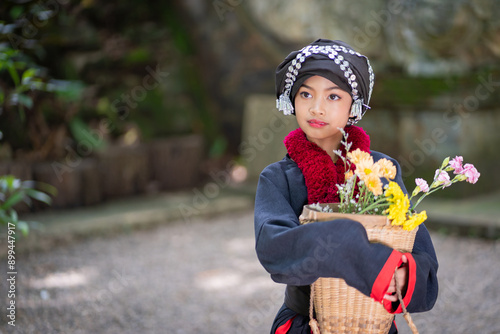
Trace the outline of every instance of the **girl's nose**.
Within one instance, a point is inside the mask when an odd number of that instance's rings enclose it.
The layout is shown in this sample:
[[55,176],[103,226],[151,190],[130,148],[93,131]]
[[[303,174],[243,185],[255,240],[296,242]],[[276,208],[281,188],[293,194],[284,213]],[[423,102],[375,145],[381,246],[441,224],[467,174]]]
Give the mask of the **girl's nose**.
[[312,115],[316,115],[316,114],[320,115],[324,115],[325,112],[324,107],[324,106],[321,100],[317,99],[315,99],[312,103],[310,107],[309,111]]

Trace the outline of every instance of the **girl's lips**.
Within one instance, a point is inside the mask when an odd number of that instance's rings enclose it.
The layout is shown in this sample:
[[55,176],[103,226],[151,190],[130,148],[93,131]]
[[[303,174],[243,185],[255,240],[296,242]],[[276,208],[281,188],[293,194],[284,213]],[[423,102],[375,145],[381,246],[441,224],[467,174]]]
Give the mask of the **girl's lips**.
[[316,128],[320,128],[327,125],[328,123],[320,121],[321,120],[312,119],[307,121],[311,126]]

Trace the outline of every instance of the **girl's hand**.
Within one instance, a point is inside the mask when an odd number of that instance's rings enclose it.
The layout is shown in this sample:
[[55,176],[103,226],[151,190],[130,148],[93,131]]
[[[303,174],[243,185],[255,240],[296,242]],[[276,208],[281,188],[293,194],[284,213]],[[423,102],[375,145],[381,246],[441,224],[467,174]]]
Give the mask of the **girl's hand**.
[[396,281],[394,276],[397,275],[397,279],[400,291],[404,297],[406,290],[407,286],[408,274],[407,257],[403,254],[402,259],[403,263],[401,267],[397,269],[396,273],[393,276],[391,282],[387,291],[384,297],[384,299],[388,300],[392,302],[398,302],[398,297],[396,291]]

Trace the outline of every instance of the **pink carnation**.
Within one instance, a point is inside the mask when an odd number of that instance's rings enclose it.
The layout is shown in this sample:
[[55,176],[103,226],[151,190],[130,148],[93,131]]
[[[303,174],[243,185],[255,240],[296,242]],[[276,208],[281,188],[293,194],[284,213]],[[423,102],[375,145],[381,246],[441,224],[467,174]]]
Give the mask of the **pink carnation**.
[[449,162],[450,166],[454,169],[454,174],[461,174],[463,171],[462,162],[463,164],[463,157],[461,156],[457,156]]
[[480,174],[474,166],[475,165],[469,164],[465,164],[461,173],[467,177],[467,179],[466,181],[472,184],[474,184],[477,182],[480,175]]
[[427,193],[429,191],[429,187],[427,182],[423,179],[422,178],[418,178],[416,179],[415,180],[416,184],[420,189],[422,192]]
[[443,188],[450,186],[452,183],[450,180],[449,174],[446,172],[438,169],[435,174],[434,179],[443,184]]

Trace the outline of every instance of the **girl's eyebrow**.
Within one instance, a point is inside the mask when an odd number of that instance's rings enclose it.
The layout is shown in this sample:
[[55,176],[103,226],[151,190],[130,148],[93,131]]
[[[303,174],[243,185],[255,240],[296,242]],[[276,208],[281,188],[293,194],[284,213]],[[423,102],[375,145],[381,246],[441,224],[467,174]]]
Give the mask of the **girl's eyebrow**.
[[[334,90],[339,89],[341,88],[337,86],[334,86],[330,87],[324,90]],[[311,90],[315,90],[313,88],[305,84],[304,84],[301,86]]]

